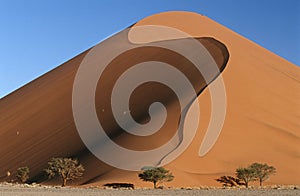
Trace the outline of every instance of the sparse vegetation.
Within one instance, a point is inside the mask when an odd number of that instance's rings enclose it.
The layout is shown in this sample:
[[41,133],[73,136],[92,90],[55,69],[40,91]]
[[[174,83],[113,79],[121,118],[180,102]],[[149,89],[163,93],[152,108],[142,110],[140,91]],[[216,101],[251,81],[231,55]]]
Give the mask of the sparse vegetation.
[[[16,177],[20,182],[25,183],[26,183],[26,182],[29,178],[29,173],[30,171],[28,167],[21,167],[17,169]],[[10,173],[9,174],[10,176]]]
[[276,173],[276,171],[275,167],[267,165],[266,163],[262,164],[263,163],[252,163],[251,165],[245,168],[241,167],[237,169],[235,173],[236,177],[237,178],[235,178],[231,176],[221,176],[220,178],[216,179],[216,181],[222,183],[224,187],[225,186],[229,186],[231,187],[241,185],[245,185],[247,189],[249,185],[249,182],[254,181],[259,181],[261,187],[262,183],[266,180],[272,175]]
[[255,178],[255,171],[254,169],[249,167],[247,168],[241,168],[243,167],[236,169],[236,177],[241,180],[245,183],[246,188],[248,188],[249,182],[253,181]]
[[165,169],[166,168],[160,167],[150,167],[146,168],[142,168],[143,172],[138,175],[141,180],[148,182],[152,182],[154,186],[155,190],[157,187],[158,183],[165,182],[169,182],[173,180],[174,178],[174,177],[170,171]]
[[66,186],[67,182],[67,181],[74,180],[79,178],[83,175],[84,169],[83,165],[81,165],[78,161],[78,160],[70,158],[52,158],[48,163],[48,167],[45,171],[50,179],[57,175],[58,176],[62,179],[62,187]]
[[253,169],[255,174],[255,180],[258,180],[260,184],[261,187],[263,185],[261,184],[271,176],[269,175],[272,175],[276,173],[276,171],[275,167],[267,165],[266,163],[262,164],[263,163],[254,163],[249,166],[249,167]]

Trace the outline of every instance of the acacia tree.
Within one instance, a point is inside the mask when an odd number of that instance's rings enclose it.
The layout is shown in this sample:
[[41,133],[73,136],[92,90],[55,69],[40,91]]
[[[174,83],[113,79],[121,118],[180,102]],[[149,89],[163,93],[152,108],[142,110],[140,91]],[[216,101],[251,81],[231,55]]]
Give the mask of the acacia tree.
[[253,168],[247,167],[249,168],[240,168],[236,169],[236,177],[241,180],[245,183],[246,188],[248,188],[249,182],[255,180],[255,170]]
[[276,171],[275,167],[267,165],[267,164],[258,163],[254,163],[250,165],[249,168],[252,168],[254,171],[255,175],[255,179],[258,180],[259,180],[260,186],[262,186],[263,181],[267,180],[270,176],[271,175],[275,174],[276,172]]
[[62,187],[66,186],[67,182],[67,181],[74,180],[79,178],[83,175],[84,169],[83,165],[79,164],[78,160],[70,158],[62,158],[58,157],[60,158],[52,158],[48,163],[48,168],[44,170],[47,174],[49,178],[51,178],[57,175],[58,176],[60,176],[63,182],[62,183]]
[[173,180],[174,178],[174,177],[170,171],[165,169],[166,168],[160,167],[151,167],[153,168],[149,168],[141,169],[144,171],[138,175],[141,180],[148,182],[152,182],[154,186],[155,190],[157,188],[157,184],[163,182],[169,182]]
[[29,173],[30,171],[28,167],[21,167],[17,169],[17,171],[16,175],[17,179],[23,183],[25,183],[29,178]]

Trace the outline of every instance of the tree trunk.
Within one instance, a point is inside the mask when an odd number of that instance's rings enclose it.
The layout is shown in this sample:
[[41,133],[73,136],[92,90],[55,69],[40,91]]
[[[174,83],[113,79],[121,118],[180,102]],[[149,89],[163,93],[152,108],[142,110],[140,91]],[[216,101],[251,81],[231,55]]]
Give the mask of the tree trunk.
[[153,182],[154,186],[154,189],[158,188],[157,187],[157,182],[155,181]]
[[260,182],[260,186],[262,186],[262,179],[260,179],[259,182]]
[[247,189],[248,187],[248,181],[245,181],[245,185]]
[[66,186],[67,182],[67,179],[65,178],[63,178],[63,182],[62,187]]

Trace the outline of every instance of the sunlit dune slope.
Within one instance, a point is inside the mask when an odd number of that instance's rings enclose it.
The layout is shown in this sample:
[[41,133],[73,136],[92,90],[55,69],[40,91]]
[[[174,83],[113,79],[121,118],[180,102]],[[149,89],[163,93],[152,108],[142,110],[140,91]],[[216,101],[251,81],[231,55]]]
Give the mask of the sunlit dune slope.
[[[174,133],[177,128],[180,117],[180,110],[172,92],[163,85],[155,84],[146,84],[135,91],[130,102],[133,118],[138,122],[144,123],[148,121],[147,110],[152,101],[160,101],[167,106],[168,118],[161,130],[143,140],[139,137],[128,134],[121,130],[113,119],[112,113],[109,109],[109,94],[116,79],[124,70],[138,62],[153,59],[170,63],[188,76],[197,92],[201,113],[198,130],[191,144],[180,156],[165,166],[175,174],[175,180],[167,184],[174,187],[208,185],[219,185],[214,179],[222,175],[233,175],[236,168],[240,166],[246,166],[253,162],[264,162],[276,167],[277,173],[266,182],[270,184],[300,184],[300,172],[297,166],[300,164],[300,120],[300,69],[293,64],[202,15],[186,12],[167,12],[148,17],[138,22],[133,26],[152,25],[160,25],[176,28],[196,38],[209,52],[215,60],[221,72],[226,89],[227,105],[225,122],[220,135],[212,149],[205,156],[200,157],[198,153],[211,117],[211,108],[210,93],[201,75],[194,70],[189,62],[169,51],[147,48],[125,53],[123,57],[116,60],[106,71],[107,75],[99,80],[95,97],[95,105],[100,122],[107,128],[107,133],[116,143],[129,149],[146,150],[158,147],[167,141]],[[108,182],[129,182],[141,186],[152,186],[139,180],[136,173],[114,168],[100,161],[86,148],[78,134],[72,112],[72,96],[73,84],[79,65],[90,50],[88,50],[10,94],[0,100],[0,177],[8,171],[14,172],[20,166],[30,166],[32,180],[40,182],[46,181],[42,171],[51,157],[58,156],[77,157],[87,170],[82,178],[73,184],[88,184],[101,185]],[[117,47],[119,43],[112,43],[111,48]],[[9,181],[12,177],[0,179]],[[151,85],[152,93],[148,90]]]

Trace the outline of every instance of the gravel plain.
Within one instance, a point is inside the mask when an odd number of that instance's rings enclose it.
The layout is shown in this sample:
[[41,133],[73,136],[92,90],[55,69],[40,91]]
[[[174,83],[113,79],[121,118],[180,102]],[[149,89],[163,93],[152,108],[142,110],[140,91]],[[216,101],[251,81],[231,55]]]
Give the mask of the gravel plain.
[[173,195],[183,196],[185,195],[192,196],[196,195],[213,196],[226,195],[235,196],[245,195],[249,196],[264,195],[281,196],[296,195],[300,195],[300,191],[299,187],[278,188],[256,189],[224,189],[220,188],[202,189],[193,189],[189,188],[185,189],[168,189],[164,190],[156,189],[158,190],[148,189],[137,189],[133,190],[119,189],[88,188],[78,188],[66,187],[62,188],[60,187],[40,186],[22,185],[18,185],[0,184],[0,196],[53,196],[57,196],[68,195],[77,196],[81,195],[92,196],[96,195],[111,196],[122,196],[145,195]]

